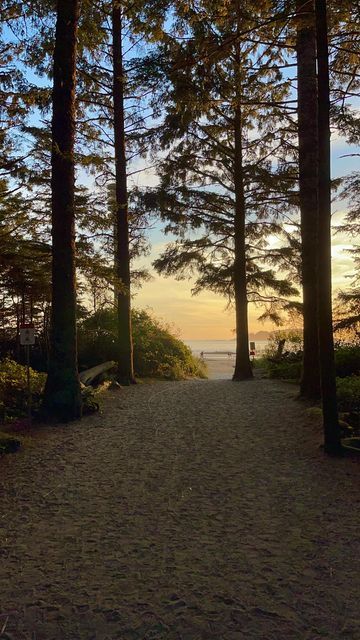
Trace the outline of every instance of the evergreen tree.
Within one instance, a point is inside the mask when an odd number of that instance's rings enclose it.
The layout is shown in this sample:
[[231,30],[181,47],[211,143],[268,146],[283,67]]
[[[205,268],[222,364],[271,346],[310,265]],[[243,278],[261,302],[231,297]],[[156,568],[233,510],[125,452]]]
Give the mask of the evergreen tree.
[[53,71],[54,83],[53,87],[52,148],[52,175],[51,179],[52,197],[52,298],[51,321],[51,346],[49,368],[45,391],[44,409],[52,417],[65,421],[77,419],[81,416],[81,400],[80,385],[77,367],[76,318],[75,249],[74,164],[75,109],[76,49],[76,41],[79,7],[77,0],[58,0]]
[[317,235],[318,215],[317,138],[317,95],[315,13],[313,0],[297,0],[297,32],[298,106],[299,168],[299,182],[301,226],[302,281],[303,303],[303,363],[300,390],[302,396],[315,399],[320,397],[319,345],[318,330],[317,289]]
[[324,446],[327,453],[335,455],[341,452],[340,428],[338,422],[334,352],[332,313],[331,268],[331,180],[330,157],[330,98],[328,41],[326,0],[315,0],[316,18],[316,30],[318,73],[318,214],[318,300],[319,326],[320,364],[322,402],[324,429]]
[[134,383],[133,350],[131,324],[130,271],[129,229],[128,210],[127,175],[125,145],[124,78],[122,43],[122,18],[123,10],[120,1],[113,0],[112,13],[113,57],[113,90],[115,170],[115,268],[118,285],[117,296],[118,344],[117,349],[118,355],[117,364],[119,381],[124,384]]
[[[269,303],[269,314],[274,318],[274,305],[295,292],[291,284],[277,277],[265,262],[285,265],[291,254],[291,248],[267,251],[266,237],[281,230],[277,220],[286,209],[294,206],[293,186],[295,177],[285,159],[293,154],[284,110],[293,108],[287,102],[287,82],[281,82],[278,58],[269,47],[264,48],[259,41],[265,34],[253,34],[263,15],[260,8],[254,17],[250,5],[232,4],[221,9],[210,2],[204,2],[189,10],[182,6],[186,42],[167,41],[159,53],[159,60],[164,63],[165,85],[160,101],[166,105],[167,114],[156,139],[168,153],[162,164],[160,191],[147,196],[147,203],[170,221],[169,229],[180,237],[155,263],[157,269],[166,273],[185,273],[186,266],[200,273],[194,290],[208,287],[234,300],[237,329],[237,355],[234,380],[252,377],[249,359],[247,308],[249,299]],[[195,232],[193,239],[186,239],[185,229]]]

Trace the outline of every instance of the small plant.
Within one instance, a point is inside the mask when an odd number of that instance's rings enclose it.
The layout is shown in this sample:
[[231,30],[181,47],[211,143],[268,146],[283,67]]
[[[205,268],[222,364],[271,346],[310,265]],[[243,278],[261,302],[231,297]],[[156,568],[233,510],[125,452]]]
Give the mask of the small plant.
[[302,332],[295,330],[293,331],[277,331],[270,335],[269,341],[262,360],[262,365],[267,371],[270,378],[280,379],[292,381],[299,381],[301,374],[302,353],[303,343]]
[[283,356],[288,355],[297,356],[298,354],[302,354],[303,344],[303,338],[301,330],[280,330],[272,333],[268,340],[268,344],[265,350],[265,356],[267,359],[272,358],[272,359],[276,358],[281,359]]
[[287,361],[285,360],[280,362],[274,362],[268,361],[267,366],[268,372],[270,378],[278,379],[295,381],[299,381],[301,376],[301,369],[302,365],[301,360],[295,361]]
[[343,411],[351,411],[360,412],[360,376],[351,376],[344,378],[337,378],[337,394],[339,409]]
[[82,411],[83,415],[88,415],[99,411],[99,404],[96,398],[96,394],[94,389],[90,386],[82,385],[81,389],[82,401]]
[[[27,371],[26,367],[8,358],[0,362],[0,409],[3,421],[12,420],[12,419],[25,416],[27,412]],[[46,379],[46,374],[37,372],[30,368],[30,384],[32,396],[32,407],[36,410],[39,406]]]
[[355,344],[336,345],[335,354],[336,375],[341,378],[344,378],[350,376],[360,376],[360,345]]

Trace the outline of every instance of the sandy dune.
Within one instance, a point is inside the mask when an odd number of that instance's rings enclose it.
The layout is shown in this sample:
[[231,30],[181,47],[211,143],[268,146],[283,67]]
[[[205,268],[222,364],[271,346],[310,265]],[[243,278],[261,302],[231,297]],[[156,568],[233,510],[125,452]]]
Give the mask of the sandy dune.
[[359,598],[360,588],[359,532],[360,472],[356,459],[327,459],[319,448],[321,435],[306,419],[303,405],[293,399],[293,387],[263,379],[238,384],[223,379],[142,385],[110,393],[102,413],[72,425],[46,429],[21,452],[0,461],[0,639],[20,640],[281,640],[360,639]]

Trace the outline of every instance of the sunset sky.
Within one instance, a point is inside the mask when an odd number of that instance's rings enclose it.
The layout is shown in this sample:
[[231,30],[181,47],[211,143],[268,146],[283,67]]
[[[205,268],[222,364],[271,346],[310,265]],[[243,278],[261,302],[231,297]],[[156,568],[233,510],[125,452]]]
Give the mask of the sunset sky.
[[[206,291],[196,296],[191,296],[192,280],[177,281],[173,278],[166,278],[159,276],[152,269],[153,280],[146,282],[134,297],[134,306],[152,309],[156,316],[175,326],[180,332],[181,337],[185,339],[229,339],[235,336],[233,332],[235,324],[233,309],[226,309],[226,300],[210,292]],[[341,235],[334,235],[333,240],[333,285],[335,290],[347,286],[346,276],[352,273],[352,260],[345,250],[351,246],[348,238]],[[261,323],[256,319],[262,311],[250,304],[249,311],[250,332],[266,329],[271,331],[275,326],[271,323]],[[163,245],[161,242],[161,246],[153,245],[152,255],[155,259]],[[150,259],[140,260],[140,264],[146,264],[150,266],[151,256]],[[335,221],[341,219],[341,214],[335,214]]]
[[[151,267],[151,263],[163,249],[168,239],[162,233],[159,226],[150,233],[152,248],[150,257],[139,259],[139,264],[150,267],[153,278],[150,282],[146,282],[134,297],[134,306],[153,310],[154,314],[179,330],[180,336],[184,339],[231,339],[234,335],[235,322],[233,309],[226,309],[226,300],[210,292],[204,292],[196,296],[191,296],[192,280],[177,281],[173,278],[165,278],[157,275]],[[347,277],[353,272],[353,263],[346,249],[351,248],[351,240],[344,234],[334,233],[332,250],[333,258],[333,292],[350,285]],[[334,136],[332,148],[333,177],[346,175],[357,169],[355,157],[340,157],[351,153],[355,150]],[[275,326],[271,323],[261,323],[256,319],[262,311],[250,304],[249,311],[249,319],[250,331],[273,330]],[[344,217],[346,210],[346,203],[335,202],[333,206],[333,227],[336,228]],[[138,184],[153,186],[156,181],[155,176],[145,171],[137,180]]]

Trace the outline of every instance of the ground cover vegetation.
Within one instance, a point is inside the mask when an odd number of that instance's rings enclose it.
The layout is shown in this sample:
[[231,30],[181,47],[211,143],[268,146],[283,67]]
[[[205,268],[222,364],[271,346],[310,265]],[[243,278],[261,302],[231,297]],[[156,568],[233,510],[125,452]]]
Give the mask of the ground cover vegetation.
[[[132,329],[134,348],[134,375],[138,378],[154,378],[166,380],[179,380],[193,377],[206,378],[206,367],[203,361],[194,357],[190,349],[175,335],[175,331],[143,310],[132,310]],[[80,373],[106,361],[116,361],[117,349],[117,316],[114,308],[105,308],[89,313],[79,321],[77,330],[78,344],[78,361]],[[0,423],[14,427],[23,425],[28,413],[28,391],[26,366],[13,359],[16,355],[12,358],[8,356],[0,361]],[[40,349],[32,356],[38,370],[30,368],[31,407],[33,416],[39,415],[45,387],[47,365],[46,354]],[[101,397],[94,394],[91,386],[85,388],[82,383],[81,393],[84,412],[91,413]],[[111,368],[105,379],[111,381],[119,379]],[[103,375],[94,380],[94,387],[105,380]],[[16,350],[16,339],[9,343]]]
[[[170,0],[139,2],[76,0],[36,2],[5,0],[0,9],[0,272],[1,324],[0,356],[23,364],[24,356],[19,339],[21,323],[32,321],[38,334],[31,361],[33,368],[47,372],[42,415],[68,421],[81,416],[82,402],[78,366],[95,364],[105,356],[116,361],[118,382],[133,384],[136,374],[175,377],[203,374],[185,347],[145,313],[131,310],[133,291],[149,277],[137,260],[148,251],[147,231],[152,224],[162,224],[171,239],[153,265],[159,273],[194,279],[194,293],[209,288],[233,306],[237,342],[234,381],[253,377],[248,348],[248,303],[256,303],[262,317],[286,323],[287,312],[302,314],[303,343],[297,353],[278,354],[285,372],[300,381],[300,393],[307,398],[322,400],[325,447],[330,454],[341,450],[336,401],[336,375],[341,365],[353,378],[337,385],[346,394],[357,393],[358,373],[349,363],[358,347],[341,347],[334,356],[330,254],[331,188],[344,200],[347,212],[339,229],[355,239],[359,229],[359,178],[355,171],[335,181],[330,174],[330,128],[349,144],[359,143],[359,123],[353,103],[358,89],[359,34],[354,28],[357,4],[354,0],[335,2],[322,0],[200,1]],[[335,303],[335,329],[359,335],[359,249],[355,245],[353,287],[340,293],[340,301]],[[145,176],[138,184],[133,177],[150,165],[157,178],[156,186],[147,186]]]
[[[336,396],[341,419],[340,426],[343,436],[359,437],[360,433],[360,345],[354,336],[350,342],[339,339],[335,341],[334,349],[336,386]],[[255,366],[265,371],[270,378],[282,380],[300,385],[303,368],[304,335],[302,330],[280,330],[273,333],[269,339],[268,345],[262,357],[255,361]],[[316,416],[320,415],[315,411]]]

